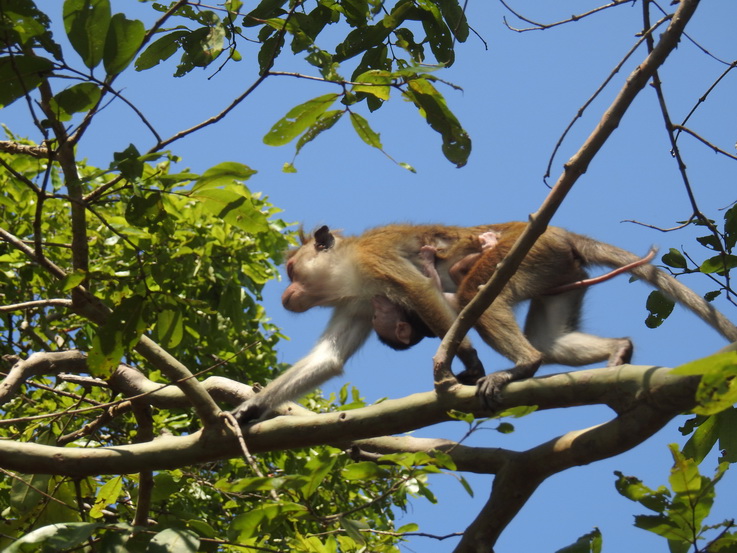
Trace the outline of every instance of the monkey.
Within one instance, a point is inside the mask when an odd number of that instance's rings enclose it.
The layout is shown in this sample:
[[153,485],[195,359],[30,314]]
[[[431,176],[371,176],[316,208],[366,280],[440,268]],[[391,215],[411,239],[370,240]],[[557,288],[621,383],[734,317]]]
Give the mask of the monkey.
[[[374,310],[373,327],[380,341],[386,345],[396,350],[404,350],[416,344],[425,337],[431,337],[435,336],[423,321],[413,312],[409,312],[398,305],[391,302],[384,296],[375,296],[372,300]],[[449,268],[449,274],[453,282],[458,285],[485,249],[492,248],[497,242],[499,235],[493,231],[487,231],[478,236],[479,252],[468,254]],[[439,253],[435,246],[425,245],[420,248],[419,256],[424,274],[429,277],[438,289],[442,291],[442,282],[435,266],[438,257],[447,257],[448,253]],[[451,292],[444,292],[444,296],[451,306],[456,306],[455,294]]]
[[[449,275],[449,268],[466,256],[480,250],[478,235],[492,229],[489,225],[465,228],[439,225],[389,225],[369,230],[359,236],[345,237],[323,225],[297,249],[287,254],[286,270],[290,283],[282,294],[282,303],[286,310],[299,313],[317,306],[332,307],[333,312],[326,328],[310,352],[252,398],[234,409],[233,414],[240,423],[259,418],[272,408],[288,400],[296,398],[342,372],[344,364],[366,340],[373,329],[374,307],[372,299],[379,295],[408,312],[416,313],[433,335],[444,335],[457,315],[434,282],[424,274],[420,248],[431,243],[443,255],[435,262],[443,290],[455,291],[456,287]],[[469,339],[465,337],[458,348],[458,356],[466,369],[455,377],[471,385],[486,373]]]
[[[489,230],[500,234],[497,244],[483,253],[457,288],[458,305],[462,308],[470,301],[527,225],[514,222],[470,227],[431,225],[389,225],[371,229],[359,236],[345,237],[322,226],[299,248],[288,255],[287,274],[291,281],[281,297],[284,308],[299,313],[317,306],[334,307],[330,322],[310,353],[232,412],[241,424],[256,419],[283,402],[298,397],[341,372],[344,364],[366,340],[372,329],[373,309],[372,298],[378,295],[410,312],[415,312],[434,334],[443,337],[453,322],[456,313],[424,271],[420,249],[431,244],[447,257],[438,256],[435,265],[443,291],[456,291],[449,268],[469,254],[478,253],[478,235]],[[474,326],[485,342],[515,363],[512,368],[487,375],[468,337],[463,339],[457,353],[466,369],[455,377],[462,383],[476,383],[479,397],[492,410],[497,392],[508,382],[533,376],[542,362],[555,362],[575,366],[607,360],[613,365],[628,361],[633,349],[628,338],[602,338],[577,331],[584,286],[546,297],[545,291],[586,279],[585,266],[602,265],[617,268],[636,262],[639,257],[625,250],[552,226],[544,232],[495,302],[482,315]],[[730,341],[737,341],[737,327],[698,295],[666,273],[650,265],[633,267],[629,272],[656,287],[698,315]],[[524,334],[514,318],[513,305],[529,299],[530,305]]]

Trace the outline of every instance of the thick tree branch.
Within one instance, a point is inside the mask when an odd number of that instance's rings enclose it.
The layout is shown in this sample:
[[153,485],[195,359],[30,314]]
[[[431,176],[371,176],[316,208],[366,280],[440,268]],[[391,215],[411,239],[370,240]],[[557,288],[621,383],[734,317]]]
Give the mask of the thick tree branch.
[[[278,417],[257,423],[247,428],[244,434],[251,453],[327,444],[340,445],[355,444],[370,451],[379,451],[397,443],[395,439],[356,441],[410,431],[437,423],[451,420],[447,413],[451,409],[472,413],[479,417],[489,415],[479,406],[473,386],[461,386],[439,397],[435,392],[425,392],[351,411]],[[614,405],[625,410],[625,417],[645,404],[658,421],[692,407],[697,378],[673,376],[667,368],[624,366],[612,368],[585,370],[511,383],[500,398],[502,409],[523,405],[538,405],[541,410],[590,404]],[[99,448],[61,448],[8,441],[0,442],[0,467],[25,472],[78,476],[96,474],[116,474],[173,468],[231,457],[239,454],[239,445],[232,435],[206,430],[186,436],[161,438],[148,443]],[[521,454],[498,449],[478,450],[443,441],[432,441],[423,445],[440,448],[455,458],[459,468],[494,474],[511,458]],[[599,432],[617,434],[621,430],[604,424]],[[471,458],[479,451],[484,454],[481,461]],[[568,460],[550,464],[554,468],[565,465]],[[406,443],[415,449],[422,444],[410,441]],[[619,443],[620,438],[614,436],[611,443]]]

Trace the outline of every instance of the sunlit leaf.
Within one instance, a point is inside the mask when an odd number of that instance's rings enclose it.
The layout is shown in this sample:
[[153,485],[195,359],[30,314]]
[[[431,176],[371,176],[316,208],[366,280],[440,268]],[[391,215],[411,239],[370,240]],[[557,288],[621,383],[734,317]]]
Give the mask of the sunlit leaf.
[[284,117],[277,122],[265,136],[263,140],[265,144],[273,146],[278,146],[286,144],[295,138],[314,124],[321,115],[326,112],[339,96],[336,92],[320,96],[312,99],[291,109]]
[[379,134],[373,131],[365,118],[354,112],[350,112],[351,121],[354,129],[360,138],[367,144],[378,149],[382,149],[382,146]]
[[98,490],[94,504],[89,512],[89,516],[94,519],[100,519],[103,515],[103,510],[116,503],[123,489],[123,476],[117,476],[107,482]]
[[[246,181],[257,172],[244,164],[235,162],[223,162],[208,169],[198,178],[196,183],[193,188],[193,192],[197,192],[206,189],[232,185],[238,181]],[[247,188],[239,188],[244,194],[248,194]]]
[[365,92],[385,101],[390,99],[390,85],[392,81],[391,73],[387,71],[375,70],[370,70],[358,76],[356,79],[359,83],[367,83],[354,85],[352,89],[354,93],[361,92]]
[[343,478],[347,480],[368,480],[381,477],[385,471],[380,466],[375,463],[367,461],[350,464],[342,469],[341,473]]
[[737,267],[737,255],[723,254],[725,255],[720,255],[714,256],[704,261],[699,268],[701,272],[709,274],[716,273],[723,273]]
[[180,344],[183,337],[184,329],[184,323],[183,314],[180,310],[174,309],[163,309],[158,313],[155,331],[156,340],[165,348],[174,348]]

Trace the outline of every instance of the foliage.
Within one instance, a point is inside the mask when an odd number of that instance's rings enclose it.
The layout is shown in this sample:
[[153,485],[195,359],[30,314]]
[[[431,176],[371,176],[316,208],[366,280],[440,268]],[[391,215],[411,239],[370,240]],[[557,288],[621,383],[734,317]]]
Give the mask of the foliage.
[[[734,520],[727,520],[714,525],[706,525],[705,521],[710,512],[715,496],[715,486],[724,475],[729,466],[726,462],[720,463],[713,478],[700,475],[698,468],[698,463],[679,452],[677,446],[671,445],[671,451],[675,462],[669,479],[670,489],[662,486],[655,490],[646,487],[640,480],[617,473],[616,488],[623,496],[644,506],[656,514],[636,516],[635,526],[654,533],[667,539],[670,553],[685,553],[690,550],[697,551],[733,551],[737,543],[737,534],[734,530],[735,524]],[[708,543],[701,545],[705,539]]]
[[[196,68],[241,60],[240,48],[256,44],[261,80],[272,75],[286,45],[341,90],[303,103],[291,110],[264,138],[267,144],[280,145],[298,139],[296,152],[347,115],[361,140],[381,151],[379,136],[357,109],[379,110],[393,89],[405,96],[443,137],[443,151],[451,162],[463,166],[470,152],[470,141],[433,83],[439,82],[423,63],[431,54],[438,67],[452,65],[454,41],[465,40],[469,30],[457,2],[399,2],[388,11],[383,2],[315,2],[311,11],[301,2],[265,0],[245,14],[242,1],[230,0],[219,9],[202,9],[182,1],[152,5],[146,22],[112,11],[110,0],[65,0],[60,22],[30,0],[0,1],[0,108],[25,100],[41,144],[6,131],[11,150],[0,153],[0,226],[6,230],[0,243],[2,354],[24,359],[36,351],[86,351],[90,378],[38,375],[25,383],[25,393],[6,405],[17,422],[0,427],[1,435],[55,445],[101,446],[145,440],[159,433],[186,435],[198,425],[190,410],[156,409],[147,415],[129,402],[113,403],[116,391],[104,385],[122,361],[145,369],[149,380],[167,382],[166,376],[135,351],[142,335],[148,334],[186,366],[240,380],[264,381],[280,369],[274,349],[281,337],[260,306],[262,285],[277,276],[275,268],[291,240],[276,208],[245,184],[256,171],[240,163],[224,162],[199,174],[174,168],[180,161],[154,127],[137,112],[156,140],[146,154],[135,144],[114,155],[108,167],[94,167],[78,159],[73,149],[109,98],[126,101],[112,85],[125,70],[147,71],[175,55],[180,57],[173,76],[182,77]],[[425,478],[448,464],[426,454],[387,457],[379,463],[355,462],[332,447],[261,455],[256,469],[240,457],[202,467],[114,477],[17,476],[0,481],[3,544],[7,551],[70,550],[96,543],[101,550],[152,551],[205,551],[279,547],[294,551],[393,551],[403,532],[415,527],[395,528],[394,509],[404,509],[410,494],[434,500]],[[79,311],[80,294],[90,294],[113,310],[101,321]],[[345,37],[330,51],[319,45],[325,31],[341,20],[348,25]],[[147,528],[132,528],[138,506],[150,501]],[[345,392],[337,405],[360,405],[359,396]],[[71,50],[79,56],[82,66],[75,67]],[[91,421],[80,408],[94,409]],[[69,44],[56,39],[61,28]],[[318,395],[311,405],[326,407]]]

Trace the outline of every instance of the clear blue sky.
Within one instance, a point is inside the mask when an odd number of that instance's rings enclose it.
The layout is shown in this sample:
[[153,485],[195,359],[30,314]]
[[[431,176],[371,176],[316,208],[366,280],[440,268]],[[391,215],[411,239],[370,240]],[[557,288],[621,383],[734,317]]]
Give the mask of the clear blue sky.
[[[641,27],[641,6],[627,4],[576,23],[541,32],[518,34],[505,28],[501,17],[510,15],[497,2],[471,1],[468,8],[470,22],[489,47],[474,36],[458,47],[457,64],[439,75],[464,89],[442,88],[450,106],[474,140],[469,165],[458,170],[441,156],[439,136],[418,116],[414,107],[397,97],[369,119],[390,155],[417,168],[417,175],[398,167],[356,137],[347,119],[304,149],[296,161],[297,174],[282,174],[281,165],[292,158],[293,146],[269,148],[260,139],[293,105],[338,89],[334,86],[285,77],[271,78],[224,121],[171,146],[187,167],[199,172],[225,159],[244,163],[259,171],[247,184],[254,191],[261,191],[283,210],[283,219],[301,223],[308,229],[324,223],[350,234],[391,222],[432,222],[467,225],[525,219],[549,193],[542,179],[553,146],[572,117],[629,49]],[[556,225],[644,254],[652,244],[684,248],[698,259],[703,256],[691,230],[667,234],[623,221],[631,219],[666,229],[688,218],[692,212],[669,147],[653,90],[646,89],[553,220]],[[632,527],[632,516],[645,510],[615,493],[613,470],[642,478],[652,488],[666,483],[671,461],[666,444],[684,441],[677,429],[686,418],[680,418],[640,447],[615,458],[560,474],[545,482],[498,542],[496,551],[555,551],[598,526],[604,532],[604,551],[648,552],[667,548],[663,539]],[[721,337],[688,312],[678,308],[661,329],[649,330],[644,325],[647,286],[620,278],[590,290],[584,329],[607,336],[630,336],[635,344],[634,363],[673,366],[707,355],[726,344]],[[250,50],[243,48],[245,62],[231,65],[208,81],[211,69],[172,79],[173,63],[140,74],[124,74],[117,83],[165,137],[214,114],[256,79]],[[347,364],[345,376],[326,385],[326,395],[350,381],[369,402],[432,389],[431,358],[438,341],[428,340],[410,352],[393,352],[373,339]],[[451,476],[436,478],[437,506],[418,499],[400,522],[418,521],[423,531],[440,534],[464,530],[489,495],[491,476],[469,476],[476,495],[471,499]],[[536,414],[515,422],[516,432],[508,436],[489,431],[478,432],[468,444],[525,449],[570,430],[591,426],[612,417],[606,408],[578,408]],[[674,121],[680,121],[725,67],[684,40],[661,74]],[[680,142],[701,209],[716,219],[734,198],[735,164],[683,135]],[[101,167],[132,141],[143,152],[155,141],[126,107],[118,102],[106,108],[80,146],[80,154]],[[292,340],[280,345],[280,360],[291,364],[309,351],[330,314],[325,309],[298,315],[286,312],[278,302],[284,282],[269,284],[265,296],[266,311]],[[736,58],[733,23],[737,20],[737,2],[703,2],[687,32],[714,56],[730,61]],[[728,150],[735,144],[735,76],[728,77],[691,120],[692,128]],[[591,130],[634,66],[646,55],[641,48],[570,133],[553,165],[552,182]],[[560,4],[518,2],[517,8],[536,21],[553,21],[591,8],[589,1]],[[733,473],[723,480],[712,523],[737,515]],[[21,102],[0,113],[0,120],[20,135],[30,131]],[[415,435],[459,439],[467,428],[459,422],[425,429]],[[417,538],[410,541],[406,550],[430,553],[450,550],[449,543]],[[487,370],[506,368],[509,363],[475,339]],[[305,65],[284,59],[275,69],[302,70]],[[705,278],[684,281],[701,292],[709,289]],[[722,301],[718,306],[733,319],[735,308]],[[702,470],[711,475],[714,458],[703,463]],[[562,368],[546,367],[540,374],[549,374]],[[135,7],[115,2],[114,10]]]

